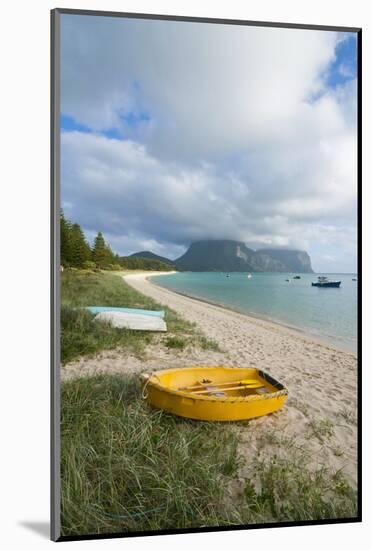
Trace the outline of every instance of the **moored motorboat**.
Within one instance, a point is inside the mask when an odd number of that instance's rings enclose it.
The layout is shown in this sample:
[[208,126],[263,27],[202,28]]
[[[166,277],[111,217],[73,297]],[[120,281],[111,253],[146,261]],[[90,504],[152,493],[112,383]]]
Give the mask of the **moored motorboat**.
[[296,275],[292,278],[295,279],[301,279],[301,276],[297,275]]
[[272,413],[280,409],[286,400],[288,391],[284,386],[269,375],[258,369],[217,366],[199,366],[197,367],[168,369],[141,375],[143,386],[143,396],[153,406],[179,416],[200,420],[215,421],[226,421],[250,419]]
[[326,288],[339,288],[341,283],[341,281],[334,281],[330,280],[325,276],[318,276],[317,282],[312,282],[311,285],[315,287]]

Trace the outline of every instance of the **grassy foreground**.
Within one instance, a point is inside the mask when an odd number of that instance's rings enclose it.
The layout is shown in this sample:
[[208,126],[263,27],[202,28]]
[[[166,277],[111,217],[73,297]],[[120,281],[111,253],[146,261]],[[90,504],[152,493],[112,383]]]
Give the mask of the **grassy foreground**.
[[104,376],[81,379],[62,384],[62,516],[63,534],[67,534],[179,528],[194,526],[228,524],[228,514],[223,505],[223,494],[226,483],[222,476],[235,474],[237,469],[235,435],[218,425],[188,422],[158,411],[151,411],[141,397],[137,377],[131,376]]
[[[162,306],[151,299],[141,294],[125,283],[121,276],[105,272],[97,273],[89,271],[64,271],[61,275],[61,361],[65,363],[84,355],[93,354],[105,349],[112,349],[118,347],[130,350],[138,354],[155,338],[160,339],[166,347],[171,348],[183,349],[190,345],[196,345],[203,349],[218,349],[217,345],[203,336],[198,330],[195,325],[184,320],[169,308]],[[104,306],[143,308],[153,310],[164,309],[168,329],[168,333],[164,335],[142,331],[124,330],[113,327],[107,323],[96,321],[91,313],[81,308],[93,306]]]
[[[332,475],[324,469],[309,471],[306,467],[304,454],[300,453],[290,461],[274,459],[268,462],[257,459],[251,466],[253,474],[251,478],[237,478],[242,459],[238,452],[238,431],[235,424],[196,422],[179,418],[151,409],[142,398],[137,376],[99,375],[62,383],[62,459],[61,464],[62,486],[62,535],[190,528],[210,526],[350,517],[356,514],[356,496],[340,474]],[[242,490],[239,495],[228,496],[228,487],[236,481]],[[259,477],[259,491],[251,481]]]
[[[356,517],[356,494],[339,471],[334,473],[324,468],[310,469],[308,450],[295,447],[295,441],[286,441],[276,433],[265,433],[259,446],[264,449],[264,437],[272,444],[290,449],[289,458],[279,458],[279,451],[272,459],[263,460],[264,453],[257,454],[250,464],[245,463],[239,451],[239,431],[255,429],[252,423],[211,423],[186,420],[150,408],[142,398],[137,375],[104,375],[77,378],[61,384],[61,426],[62,532],[64,536],[72,535],[174,529],[336,518]],[[65,271],[62,275],[62,355],[64,362],[76,357],[119,346],[138,353],[155,338],[168,347],[180,348],[195,345],[214,350],[216,346],[200,334],[195,326],[183,320],[171,310],[165,308],[169,333],[164,335],[116,329],[108,324],[93,321],[93,315],[76,307],[90,305],[108,305],[160,309],[159,305],[129,287],[116,274]],[[313,427],[313,437],[325,437],[329,427],[322,425]]]

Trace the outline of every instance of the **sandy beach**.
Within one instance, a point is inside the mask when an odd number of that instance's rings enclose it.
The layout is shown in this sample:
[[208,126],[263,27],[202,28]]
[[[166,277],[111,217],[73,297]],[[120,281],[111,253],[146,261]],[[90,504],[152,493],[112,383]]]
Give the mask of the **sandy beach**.
[[286,406],[278,413],[251,421],[246,428],[237,425],[233,428],[241,431],[241,454],[246,459],[241,468],[241,475],[248,475],[254,460],[263,454],[266,459],[275,454],[279,457],[288,457],[305,452],[309,460],[309,467],[317,468],[322,466],[334,473],[341,470],[352,484],[356,486],[357,448],[357,358],[355,354],[337,349],[324,343],[312,340],[301,332],[172,292],[153,283],[150,278],[160,273],[137,273],[124,275],[125,281],[139,292],[174,310],[187,320],[196,323],[205,336],[218,343],[221,353],[191,349],[181,351],[169,350],[159,345],[151,344],[142,359],[118,350],[103,352],[92,358],[84,358],[62,367],[62,380],[83,373],[104,372],[133,372],[199,364],[224,364],[244,367],[249,366],[264,370],[283,383],[290,390]]

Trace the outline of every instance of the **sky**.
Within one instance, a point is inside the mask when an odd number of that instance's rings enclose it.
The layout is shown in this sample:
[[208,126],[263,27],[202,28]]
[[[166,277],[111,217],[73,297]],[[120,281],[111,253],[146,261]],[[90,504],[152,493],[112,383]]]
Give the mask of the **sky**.
[[193,241],[205,239],[230,239],[242,241],[252,248],[282,248],[306,250],[311,256],[313,268],[319,272],[356,272],[357,253],[357,47],[355,34],[323,31],[115,18],[62,14],[61,19],[61,191],[62,207],[67,218],[81,225],[90,242],[100,230],[115,252],[123,256],[146,249],[175,260]]

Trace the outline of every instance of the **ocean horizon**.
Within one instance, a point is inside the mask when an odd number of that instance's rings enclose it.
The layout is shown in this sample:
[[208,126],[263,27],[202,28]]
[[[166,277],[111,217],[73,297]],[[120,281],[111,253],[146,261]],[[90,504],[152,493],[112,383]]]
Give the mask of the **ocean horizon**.
[[[302,273],[298,274],[288,273],[251,273],[251,278],[248,278],[248,273],[234,272],[180,272],[171,274],[158,276],[153,282],[170,290],[213,303],[247,314],[291,327],[339,348],[357,352],[357,281],[352,280],[357,273]],[[310,286],[312,282],[322,275],[334,280],[341,280],[340,288],[319,288]],[[301,279],[293,279],[294,275],[299,275]]]

